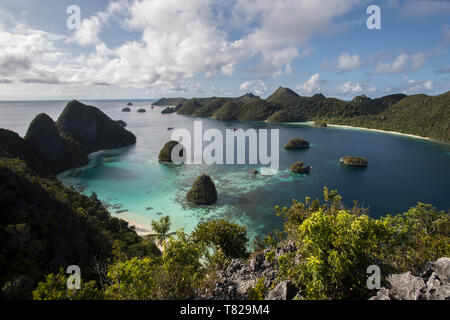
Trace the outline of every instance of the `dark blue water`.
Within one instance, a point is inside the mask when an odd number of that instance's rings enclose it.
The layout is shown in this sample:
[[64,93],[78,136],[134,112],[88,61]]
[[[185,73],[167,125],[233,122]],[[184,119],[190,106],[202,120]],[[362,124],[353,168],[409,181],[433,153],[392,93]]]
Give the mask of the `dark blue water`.
[[[404,136],[361,130],[334,128],[314,128],[303,125],[284,125],[261,123],[225,122],[173,114],[160,115],[161,107],[150,108],[151,101],[135,101],[132,113],[124,113],[120,111],[127,101],[82,101],[99,107],[114,119],[122,119],[128,123],[128,129],[136,134],[138,141],[137,146],[93,154],[89,166],[69,171],[60,175],[60,179],[67,185],[74,185],[87,194],[94,190],[110,209],[112,213],[134,221],[141,224],[149,225],[151,219],[159,219],[163,214],[171,217],[174,229],[183,228],[190,232],[198,222],[213,217],[224,217],[248,226],[251,235],[262,234],[281,226],[281,220],[274,215],[274,205],[288,206],[293,199],[303,200],[307,195],[313,198],[321,197],[323,187],[338,189],[346,205],[351,206],[354,199],[370,209],[370,215],[374,217],[403,212],[418,202],[429,203],[441,210],[448,210],[450,206],[450,147],[447,145]],[[280,128],[280,170],[275,176],[264,176],[251,174],[252,169],[260,169],[260,165],[193,165],[169,166],[158,163],[157,156],[160,149],[171,136],[168,127],[192,129],[194,120],[202,121],[203,129],[216,128],[224,132],[226,128],[235,127],[246,129]],[[65,104],[64,100],[47,102],[0,102],[0,127],[12,129],[23,135],[29,123],[36,114],[44,111],[56,119]],[[197,176],[204,172],[210,174],[218,189],[219,199],[215,205],[203,207],[194,206],[187,203],[185,196]],[[364,156],[368,159],[369,165],[367,169],[343,167],[339,162],[339,158],[346,155]],[[293,137],[300,137],[310,141],[310,149],[293,151],[283,150],[282,145]],[[300,160],[313,167],[309,175],[294,175],[289,172],[290,164]],[[136,112],[138,107],[145,107],[148,113],[140,114]]]

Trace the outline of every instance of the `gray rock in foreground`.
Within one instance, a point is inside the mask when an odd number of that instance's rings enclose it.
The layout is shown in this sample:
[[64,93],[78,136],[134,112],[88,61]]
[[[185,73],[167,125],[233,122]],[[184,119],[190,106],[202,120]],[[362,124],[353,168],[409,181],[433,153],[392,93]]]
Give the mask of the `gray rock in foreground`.
[[444,257],[433,262],[429,262],[424,271],[419,276],[415,276],[409,272],[401,274],[393,274],[388,276],[387,280],[389,284],[389,288],[381,288],[376,295],[369,300],[450,300],[450,258]]
[[266,300],[291,300],[297,295],[299,290],[298,289],[292,282],[286,280],[278,284],[273,290],[269,291],[267,295],[266,296]]
[[[264,278],[265,287],[269,288],[276,283],[276,279],[279,274],[278,265],[278,258],[286,253],[298,250],[293,243],[289,243],[276,249],[273,261],[269,261],[265,258],[268,250],[263,251],[256,254],[247,261],[240,259],[233,259],[227,267],[217,273],[217,279],[211,291],[201,295],[198,299],[217,300],[245,300],[249,298],[249,289],[255,287],[259,279]],[[283,299],[291,299],[297,295],[298,291],[289,281],[283,281],[277,285],[272,290],[267,293],[265,298],[270,300]]]

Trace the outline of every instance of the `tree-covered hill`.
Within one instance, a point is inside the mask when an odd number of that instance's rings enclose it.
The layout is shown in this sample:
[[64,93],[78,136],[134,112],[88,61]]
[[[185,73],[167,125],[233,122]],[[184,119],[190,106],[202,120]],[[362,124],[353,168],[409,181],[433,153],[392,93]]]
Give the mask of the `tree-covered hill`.
[[0,297],[13,298],[30,298],[32,290],[38,282],[43,280],[44,275],[72,265],[78,265],[87,279],[93,278],[92,259],[106,260],[112,256],[114,246],[130,246],[138,244],[141,240],[134,230],[129,228],[127,222],[111,216],[94,194],[90,197],[85,196],[72,189],[67,188],[55,178],[42,178],[36,174],[21,160],[9,158],[0,158],[0,244]]
[[417,95],[413,95],[405,98],[392,105],[379,114],[365,115],[351,118],[337,117],[323,117],[322,119],[326,120],[331,123],[341,124],[392,131],[428,137],[447,142],[450,142],[450,92],[445,93],[437,96]]
[[[327,97],[321,94],[316,94],[310,97],[301,96],[288,88],[280,87],[271,95],[266,100],[250,94],[235,98],[215,98],[217,97],[192,99],[185,101],[178,111],[179,114],[212,117],[219,120],[259,121],[278,122],[294,122],[317,121],[394,131],[428,137],[447,142],[450,142],[450,100],[448,92],[434,97],[423,95],[414,95],[409,97],[404,94],[393,94],[373,99],[363,95],[357,96],[350,101]],[[160,99],[166,102],[172,102],[170,99]],[[178,103],[180,99],[172,100]]]
[[0,149],[2,154],[22,159],[29,167],[42,176],[58,173],[65,170],[86,165],[88,161],[88,153],[104,149],[119,148],[134,144],[136,140],[134,134],[124,128],[120,121],[113,120],[96,107],[88,106],[74,100],[67,103],[56,123],[46,114],[42,113],[36,116],[31,122],[24,138],[10,130],[0,128]]

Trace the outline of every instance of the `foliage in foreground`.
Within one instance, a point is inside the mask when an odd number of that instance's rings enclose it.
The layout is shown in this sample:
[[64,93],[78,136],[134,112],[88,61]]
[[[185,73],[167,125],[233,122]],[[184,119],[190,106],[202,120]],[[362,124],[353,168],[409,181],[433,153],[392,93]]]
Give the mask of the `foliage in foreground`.
[[[369,217],[366,210],[355,203],[352,208],[345,208],[336,190],[330,191],[325,187],[323,203],[307,198],[304,203],[294,200],[292,207],[275,208],[284,221],[284,229],[278,233],[279,242],[268,241],[272,249],[287,242],[295,242],[297,250],[278,257],[280,274],[279,280],[291,280],[300,290],[300,296],[306,299],[366,299],[375,293],[367,289],[367,267],[374,264],[380,266],[382,278],[393,272],[418,271],[429,261],[450,255],[450,219],[448,213],[437,211],[434,207],[420,203],[403,214],[375,219]],[[169,236],[165,242],[162,255],[151,255],[131,258],[118,254],[116,259],[106,267],[106,276],[102,281],[102,296],[106,299],[185,299],[194,298],[214,281],[214,273],[234,257],[244,258],[248,256],[245,249],[248,241],[245,228],[222,219],[201,223],[190,236],[182,232]],[[51,274],[34,293],[35,298],[87,298],[79,294],[74,296],[56,292],[61,280]],[[267,291],[262,278],[249,292],[250,299],[263,299]],[[87,296],[92,294],[88,289]]]

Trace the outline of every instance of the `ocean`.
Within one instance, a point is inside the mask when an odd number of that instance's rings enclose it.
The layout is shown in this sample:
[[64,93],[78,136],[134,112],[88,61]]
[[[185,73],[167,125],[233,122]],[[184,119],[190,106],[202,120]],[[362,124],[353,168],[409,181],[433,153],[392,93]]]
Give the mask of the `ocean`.
[[[137,145],[121,149],[102,151],[90,155],[90,165],[61,173],[57,176],[67,186],[71,185],[89,196],[93,191],[114,216],[121,217],[144,226],[150,226],[150,221],[169,215],[172,222],[172,232],[181,229],[190,233],[199,222],[214,218],[224,218],[247,226],[251,238],[257,235],[264,235],[282,226],[282,221],[275,213],[274,206],[289,206],[294,198],[301,201],[306,197],[320,198],[324,187],[338,189],[348,207],[356,200],[369,210],[370,216],[375,217],[404,212],[419,202],[432,204],[440,210],[448,210],[450,206],[450,145],[410,137],[358,129],[329,128],[314,128],[309,126],[292,124],[273,124],[257,122],[218,121],[211,119],[173,114],[161,115],[162,107],[150,107],[153,100],[132,100],[132,111],[128,113],[120,111],[129,101],[119,100],[81,101],[98,107],[112,118],[125,121],[128,129],[137,136]],[[261,165],[171,165],[158,163],[157,157],[160,149],[171,137],[172,129],[183,128],[192,132],[194,121],[202,121],[203,130],[214,127],[224,133],[227,128],[279,129],[279,139],[280,170],[273,176],[264,176],[252,173],[255,169],[260,170]],[[0,127],[13,130],[23,136],[35,115],[44,112],[56,120],[68,101],[2,101],[0,105]],[[186,194],[196,178],[203,173],[209,174],[215,183],[218,193],[218,202],[208,206],[191,205],[186,200]],[[346,155],[364,156],[370,163],[366,169],[344,167],[339,162],[339,158]],[[310,142],[310,148],[303,150],[284,150],[283,146],[291,137],[300,137]],[[290,173],[289,168],[297,160],[313,167],[309,175],[297,175]],[[147,109],[146,113],[135,112],[140,107]]]

